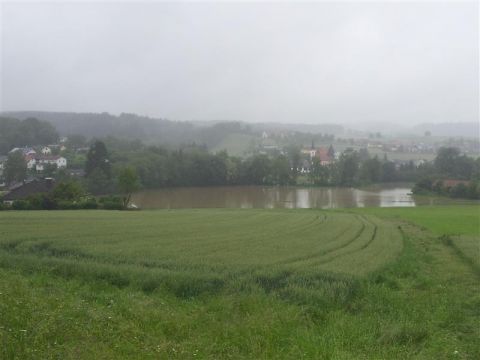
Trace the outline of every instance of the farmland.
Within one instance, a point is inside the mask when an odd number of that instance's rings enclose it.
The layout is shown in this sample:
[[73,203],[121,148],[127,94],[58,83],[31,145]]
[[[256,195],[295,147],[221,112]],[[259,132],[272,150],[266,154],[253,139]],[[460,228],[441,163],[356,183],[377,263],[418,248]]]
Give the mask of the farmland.
[[[84,211],[30,212],[0,212],[0,358],[313,358],[477,358],[480,354],[478,323],[480,300],[475,259],[462,256],[478,248],[478,206],[451,207],[440,208],[394,209],[360,209],[353,211],[286,210],[172,210],[129,212]],[[446,233],[441,221],[435,222],[429,211],[460,225]]]

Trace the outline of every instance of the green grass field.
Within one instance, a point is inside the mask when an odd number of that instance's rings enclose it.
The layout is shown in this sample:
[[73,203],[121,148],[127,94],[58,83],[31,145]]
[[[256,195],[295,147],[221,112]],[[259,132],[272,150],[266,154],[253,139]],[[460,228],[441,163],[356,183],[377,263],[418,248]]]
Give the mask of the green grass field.
[[0,212],[0,359],[61,359],[171,358],[252,359],[288,358],[321,359],[388,359],[422,358],[441,359],[475,359],[480,357],[479,330],[480,313],[479,272],[473,251],[478,248],[478,205],[400,209],[360,209],[349,211],[289,210],[169,210],[130,212],[100,211]]

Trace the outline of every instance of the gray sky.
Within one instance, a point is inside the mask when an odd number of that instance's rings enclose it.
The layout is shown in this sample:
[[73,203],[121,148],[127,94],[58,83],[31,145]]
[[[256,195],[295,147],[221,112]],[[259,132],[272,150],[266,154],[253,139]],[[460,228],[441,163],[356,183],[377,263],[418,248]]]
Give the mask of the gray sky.
[[479,121],[479,11],[477,2],[463,3],[444,2],[324,3],[23,3],[3,3],[1,15],[2,35],[0,47],[1,53],[1,110],[34,110],[120,113],[129,112],[178,120],[239,120],[259,122],[330,123],[388,122],[399,124],[436,122]]

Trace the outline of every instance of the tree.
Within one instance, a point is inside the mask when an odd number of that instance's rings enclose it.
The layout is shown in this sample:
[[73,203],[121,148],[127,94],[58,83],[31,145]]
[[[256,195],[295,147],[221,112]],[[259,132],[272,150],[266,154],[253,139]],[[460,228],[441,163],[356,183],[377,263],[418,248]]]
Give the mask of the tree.
[[381,173],[382,165],[377,156],[373,157],[375,158],[368,159],[364,161],[361,165],[360,170],[360,178],[362,182],[366,183],[370,183],[379,182],[381,179]]
[[300,148],[296,146],[288,146],[286,150],[287,156],[292,169],[293,169],[292,178],[293,181],[295,182],[298,175],[298,168],[300,167],[301,163],[302,156]]
[[272,173],[273,183],[276,185],[288,185],[291,181],[291,176],[292,172],[290,168],[289,163],[287,159],[284,155],[279,155],[273,160],[272,167]]
[[14,182],[19,182],[23,181],[26,177],[27,173],[27,165],[23,155],[21,151],[16,151],[9,154],[7,160],[5,167],[5,180],[7,184],[11,184]]
[[449,147],[445,147],[439,149],[437,156],[434,162],[434,165],[437,171],[440,175],[445,176],[466,179],[466,180],[474,178],[475,176],[477,164],[476,164],[475,160],[465,155],[461,155],[459,150],[457,148]]
[[85,167],[85,171],[86,177],[89,177],[96,169],[100,169],[109,180],[111,177],[111,166],[108,152],[105,145],[102,141],[96,141],[90,148],[88,153]]
[[449,176],[454,176],[455,170],[455,164],[460,156],[460,152],[457,148],[449,147],[443,147],[438,150],[437,156],[434,161],[434,165],[437,171],[441,174]]
[[357,152],[349,149],[343,152],[338,163],[338,168],[339,184],[342,185],[350,186],[354,185],[357,181],[357,177],[359,166],[359,158]]
[[87,187],[89,192],[95,195],[108,194],[112,189],[112,184],[111,180],[104,172],[101,168],[95,168],[90,174],[87,179]]
[[268,183],[268,177],[271,173],[271,164],[269,158],[265,155],[257,155],[250,160],[248,164],[246,170],[245,179],[247,184],[263,185]]
[[123,207],[125,208],[129,205],[131,198],[132,193],[139,188],[139,179],[137,174],[135,170],[131,167],[124,167],[120,172],[118,176],[118,185],[119,189],[123,196]]
[[89,149],[85,166],[85,174],[87,181],[88,190],[94,194],[106,194],[112,190],[112,185],[111,166],[108,153],[105,144],[101,141],[96,141]]
[[85,146],[85,145],[87,141],[85,136],[78,134],[71,134],[73,135],[68,135],[67,140],[67,146],[70,148],[79,148]]
[[315,157],[313,160],[310,175],[311,181],[312,179],[313,184],[318,185],[327,185],[329,181],[330,175],[330,167],[328,166],[321,165],[321,162],[319,158]]
[[0,154],[8,152],[12,147],[19,147],[27,145],[31,146],[55,143],[58,138],[58,134],[55,129],[50,123],[32,118],[27,119],[22,121],[17,119],[0,117]]
[[369,159],[370,157],[370,155],[367,149],[366,148],[362,148],[358,151],[358,155],[360,162],[363,162]]
[[73,181],[63,182],[57,184],[54,189],[52,193],[52,198],[57,201],[61,200],[70,201],[78,201],[85,195],[85,191],[81,185],[77,182]]
[[391,161],[385,161],[382,165],[381,171],[382,181],[385,182],[389,182],[394,181],[397,179],[396,172],[395,164]]

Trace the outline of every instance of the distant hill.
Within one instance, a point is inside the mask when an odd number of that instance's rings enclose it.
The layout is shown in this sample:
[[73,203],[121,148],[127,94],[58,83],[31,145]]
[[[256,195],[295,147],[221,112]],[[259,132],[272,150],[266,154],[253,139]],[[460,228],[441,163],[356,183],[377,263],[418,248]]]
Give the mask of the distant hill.
[[158,141],[170,143],[188,142],[193,140],[194,127],[191,123],[185,122],[177,122],[161,119],[155,119],[143,116],[139,116],[134,114],[122,114],[118,116],[112,115],[108,113],[81,113],[59,112],[25,111],[17,112],[3,112],[2,115],[17,119],[36,118],[40,120],[47,121],[54,125],[60,135],[80,134],[89,137],[100,137],[113,136],[121,138],[136,139],[147,141]]
[[427,123],[418,125],[413,127],[412,131],[417,135],[422,135],[429,130],[432,136],[459,137],[473,137],[478,138],[480,133],[480,126],[479,122],[467,122],[465,123],[443,123],[435,124]]
[[[106,113],[81,113],[59,112],[24,111],[16,112],[1,112],[0,116],[19,119],[35,118],[52,124],[61,136],[67,136],[73,134],[79,134],[91,138],[101,138],[111,136],[123,139],[133,140],[137,139],[147,143],[177,146],[178,145],[195,143],[199,145],[206,145],[209,149],[218,148],[228,148],[225,144],[225,140],[232,136],[242,138],[243,135],[251,135],[251,129],[249,125],[239,122],[222,122],[202,123],[173,121],[123,113],[117,116]],[[244,136],[243,139],[249,139],[249,136]]]

